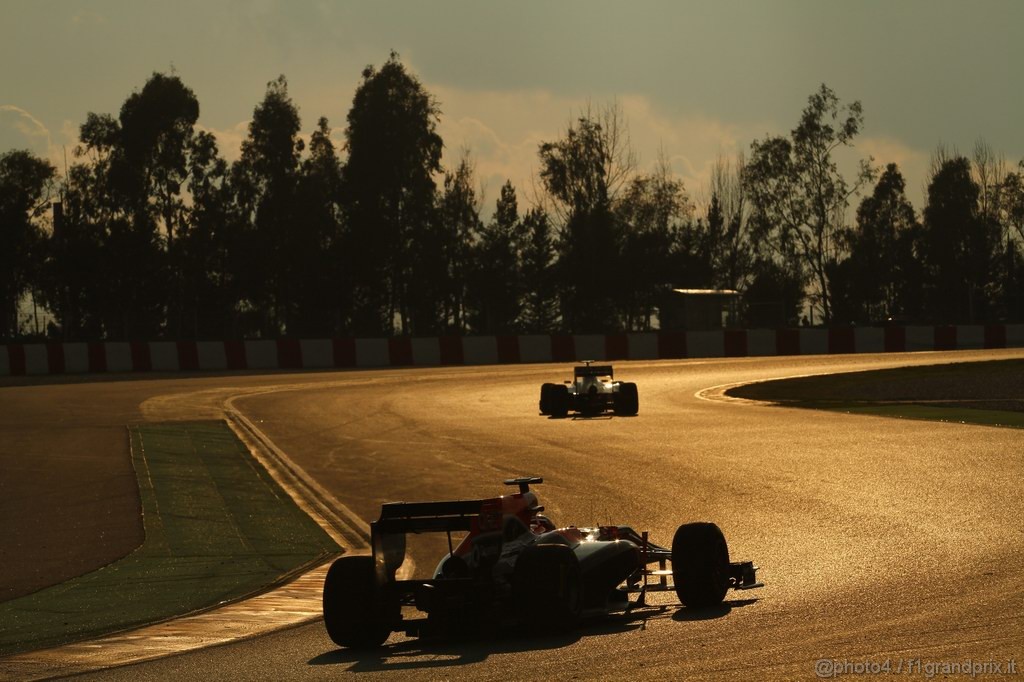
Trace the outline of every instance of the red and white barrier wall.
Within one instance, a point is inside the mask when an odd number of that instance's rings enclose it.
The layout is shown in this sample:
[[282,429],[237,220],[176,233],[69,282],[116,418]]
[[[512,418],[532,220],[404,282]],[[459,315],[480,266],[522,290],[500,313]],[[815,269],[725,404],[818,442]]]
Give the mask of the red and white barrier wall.
[[866,327],[696,331],[669,331],[599,335],[542,335],[355,339],[351,338],[299,340],[108,342],[82,343],[36,343],[0,345],[0,375],[23,375],[119,372],[380,367],[572,362],[582,359],[605,360],[759,356],[891,352],[1024,347],[1024,324],[1012,325]]

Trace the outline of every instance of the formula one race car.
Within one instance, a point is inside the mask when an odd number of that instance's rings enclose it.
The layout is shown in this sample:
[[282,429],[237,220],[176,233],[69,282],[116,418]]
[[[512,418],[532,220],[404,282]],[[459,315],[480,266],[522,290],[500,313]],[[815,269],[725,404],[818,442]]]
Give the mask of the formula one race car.
[[574,367],[574,379],[561,384],[545,383],[541,388],[539,407],[541,414],[564,418],[571,410],[582,414],[591,415],[604,412],[610,409],[617,415],[637,415],[639,405],[637,388],[635,383],[615,381],[612,365],[595,365],[590,361],[583,361],[583,365]]
[[[574,527],[556,528],[544,515],[530,484],[542,483],[542,478],[516,478],[504,483],[518,486],[520,492],[492,499],[383,504],[380,518],[371,524],[372,556],[341,556],[329,569],[323,590],[323,613],[328,636],[341,647],[377,648],[396,630],[409,636],[482,633],[523,626],[536,630],[565,630],[586,617],[622,612],[646,606],[646,593],[673,590],[686,608],[712,607],[722,602],[728,589],[745,590],[760,587],[753,562],[730,562],[726,540],[714,523],[689,523],[678,527],[670,549],[650,542],[646,532],[639,533],[627,526]],[[396,571],[405,560],[406,534],[447,533],[449,548],[429,579],[396,579]],[[402,607],[414,607],[427,617],[405,618]],[[468,533],[453,547],[452,533]]]

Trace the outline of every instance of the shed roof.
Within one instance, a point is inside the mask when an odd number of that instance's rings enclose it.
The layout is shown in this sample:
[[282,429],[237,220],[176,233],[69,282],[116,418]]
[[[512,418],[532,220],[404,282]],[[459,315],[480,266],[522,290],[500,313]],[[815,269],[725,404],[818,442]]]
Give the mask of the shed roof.
[[741,293],[736,290],[728,289],[685,289],[673,288],[672,292],[687,295],[701,295],[708,296],[712,295],[731,296],[737,296]]

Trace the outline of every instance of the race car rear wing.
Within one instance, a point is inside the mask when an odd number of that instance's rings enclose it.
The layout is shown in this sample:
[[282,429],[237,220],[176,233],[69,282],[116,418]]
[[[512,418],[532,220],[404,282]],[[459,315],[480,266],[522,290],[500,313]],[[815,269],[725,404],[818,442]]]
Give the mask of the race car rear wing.
[[402,502],[382,504],[380,519],[370,525],[382,533],[415,533],[426,532],[469,531],[473,518],[479,516],[483,504],[483,500],[462,500],[456,501],[406,503]]
[[588,364],[584,366],[576,366],[574,369],[574,378],[585,377],[598,377],[603,376],[614,377],[613,368],[611,365],[594,365]]
[[[493,507],[499,500],[458,500],[435,502],[398,502],[382,504],[380,519],[371,523],[371,541],[378,583],[382,585],[393,579],[405,559],[407,533],[446,533],[448,537],[449,553],[453,553],[452,532],[468,532],[482,529],[486,525],[488,530],[499,530],[502,519],[502,513],[510,510]],[[543,511],[543,507],[536,504],[536,495],[530,492],[530,485],[542,483],[542,477],[521,477],[505,480],[504,484],[518,487],[520,493],[504,499],[512,500],[512,514],[525,509],[533,514]],[[485,503],[491,509],[484,513]]]
[[439,502],[389,503],[382,505],[380,519],[371,523],[371,538],[377,578],[379,585],[394,579],[395,573],[405,560],[406,535],[410,533],[437,532],[446,532],[451,546],[451,531],[470,531],[473,521],[480,516],[483,500],[460,500]]

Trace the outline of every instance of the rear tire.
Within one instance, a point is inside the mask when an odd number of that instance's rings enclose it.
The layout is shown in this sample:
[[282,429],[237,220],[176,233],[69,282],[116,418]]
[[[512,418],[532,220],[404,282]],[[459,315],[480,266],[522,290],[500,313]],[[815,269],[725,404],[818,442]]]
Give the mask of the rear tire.
[[581,617],[583,603],[582,582],[579,561],[572,549],[566,545],[552,543],[527,546],[522,552],[516,562],[513,573],[513,593],[523,623],[545,631],[564,631],[577,625]]
[[619,385],[619,390],[614,396],[614,412],[618,415],[627,415],[631,416],[637,414],[639,405],[638,396],[638,392],[636,384],[631,382],[624,382]]
[[549,383],[544,383],[541,387],[539,406],[540,413],[543,415],[551,415],[553,410],[553,397],[555,390],[559,389],[560,385]]
[[387,640],[391,633],[390,616],[400,608],[394,599],[389,599],[387,592],[376,585],[374,561],[372,556],[343,556],[332,563],[325,580],[323,595],[323,616],[328,635],[335,644],[349,648],[366,649],[378,647]]
[[718,605],[723,601],[729,584],[729,557],[727,544],[724,535],[715,523],[700,522],[681,525],[676,531],[672,545],[672,569],[676,593],[681,603],[688,608],[705,608]]

